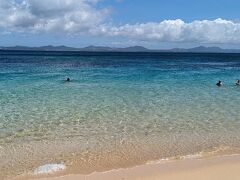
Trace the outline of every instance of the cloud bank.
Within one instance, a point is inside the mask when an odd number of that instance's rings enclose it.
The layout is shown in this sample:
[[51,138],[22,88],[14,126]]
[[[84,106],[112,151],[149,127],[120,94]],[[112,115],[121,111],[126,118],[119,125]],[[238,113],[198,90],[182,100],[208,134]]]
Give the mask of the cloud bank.
[[96,9],[95,6],[98,0],[0,0],[0,27],[7,29],[11,31],[30,32],[53,32],[72,33],[76,32],[81,33],[87,32],[104,21],[109,10],[107,9]]
[[229,20],[220,19],[212,20],[201,20],[189,22],[187,23],[180,19],[172,20],[167,20],[160,22],[155,22],[131,24],[127,24],[118,26],[108,23],[108,18],[111,12],[108,8],[98,8],[99,0],[0,0],[0,27],[6,31],[15,31],[25,33],[37,33],[41,32],[50,33],[61,33],[75,35],[108,36],[106,37],[121,37],[144,41],[171,42],[184,42],[207,43],[240,43],[240,23]]
[[154,22],[138,24],[127,24],[122,26],[116,27],[104,27],[99,31],[103,33],[101,34],[106,34],[110,36],[120,36],[149,41],[172,42],[185,42],[208,43],[240,43],[240,24],[232,21],[220,19],[212,20],[195,21],[187,23],[180,19],[174,20],[166,20],[158,23]]

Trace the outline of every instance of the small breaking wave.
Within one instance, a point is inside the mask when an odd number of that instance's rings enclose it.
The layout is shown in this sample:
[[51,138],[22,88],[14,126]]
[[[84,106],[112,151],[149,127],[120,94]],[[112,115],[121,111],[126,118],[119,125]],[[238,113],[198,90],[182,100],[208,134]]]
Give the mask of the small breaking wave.
[[40,174],[47,174],[54,173],[58,171],[61,171],[67,168],[66,167],[63,163],[60,164],[48,164],[41,166],[34,170],[34,173],[35,175]]

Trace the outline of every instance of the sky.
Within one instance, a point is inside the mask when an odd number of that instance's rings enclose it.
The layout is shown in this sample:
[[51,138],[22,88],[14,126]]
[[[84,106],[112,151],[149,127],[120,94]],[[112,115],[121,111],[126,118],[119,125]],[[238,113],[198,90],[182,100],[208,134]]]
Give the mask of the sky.
[[83,47],[91,45],[118,47],[123,47],[139,45],[154,49],[182,48],[186,48],[198,46],[218,46],[224,48],[240,48],[240,0],[130,0],[0,0],[0,46],[10,46],[21,45],[28,46],[63,45],[75,47]]

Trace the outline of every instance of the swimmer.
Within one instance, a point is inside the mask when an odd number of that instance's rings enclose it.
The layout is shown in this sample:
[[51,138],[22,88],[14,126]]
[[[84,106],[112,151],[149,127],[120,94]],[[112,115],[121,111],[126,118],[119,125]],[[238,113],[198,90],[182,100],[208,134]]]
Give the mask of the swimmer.
[[239,86],[240,86],[240,80],[239,79],[236,81],[236,85]]
[[223,85],[222,81],[219,80],[216,85],[219,87]]
[[66,82],[70,82],[71,81],[70,78],[68,78],[64,81]]

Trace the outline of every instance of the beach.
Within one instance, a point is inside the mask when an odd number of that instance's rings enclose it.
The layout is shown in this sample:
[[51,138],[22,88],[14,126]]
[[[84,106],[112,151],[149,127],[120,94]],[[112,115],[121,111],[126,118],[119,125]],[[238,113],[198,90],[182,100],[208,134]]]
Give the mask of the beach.
[[240,18],[239,14],[240,0],[211,0],[194,1],[190,0],[155,0],[150,1],[138,0],[0,0],[0,180],[240,180]]
[[[161,176],[162,167],[169,166],[164,173],[166,177],[172,174],[185,177],[181,170],[183,166],[193,176],[199,172],[192,169],[192,161],[197,166],[200,172],[215,172],[215,165],[208,168],[208,159],[217,156],[222,157],[235,154],[240,154],[240,108],[239,87],[235,86],[235,80],[239,78],[240,63],[238,54],[144,53],[96,53],[66,52],[14,52],[0,53],[0,162],[0,179],[11,179],[28,175],[34,178],[52,172],[54,176],[64,176],[64,178],[77,178],[81,176],[76,174],[89,175],[82,178],[108,175],[109,173],[94,173],[112,171],[120,178],[119,173],[126,174],[128,179],[137,178],[146,168],[146,177],[153,178]],[[216,163],[216,170],[222,173],[220,169],[227,163],[230,175],[239,161],[233,164],[231,158],[227,161],[222,160]],[[148,163],[164,160],[164,164],[154,168]],[[217,87],[216,83],[219,79],[223,81],[223,87]],[[178,161],[173,163],[165,163],[165,160]],[[71,81],[65,81],[68,77]],[[203,166],[200,162],[206,162]],[[201,161],[194,159],[204,159]]]
[[[205,159],[188,159],[175,161],[165,162],[157,162],[130,168],[125,169],[113,170],[105,172],[96,172],[89,175],[67,175],[58,177],[38,176],[33,178],[43,180],[102,180],[153,180],[161,179],[166,180],[190,180],[194,179],[199,180],[224,180],[229,179],[234,180],[238,180],[240,176],[240,170],[239,172],[240,164],[240,155],[232,155],[230,156],[223,156],[213,157]],[[24,177],[18,178],[15,180],[28,179],[34,179],[29,177]]]

